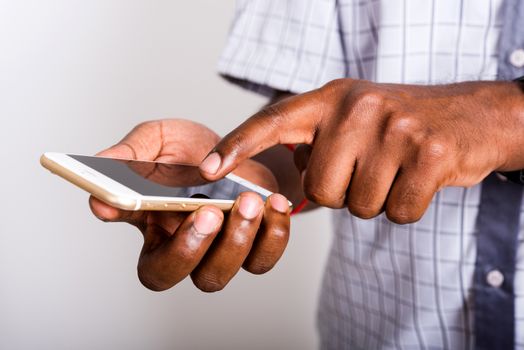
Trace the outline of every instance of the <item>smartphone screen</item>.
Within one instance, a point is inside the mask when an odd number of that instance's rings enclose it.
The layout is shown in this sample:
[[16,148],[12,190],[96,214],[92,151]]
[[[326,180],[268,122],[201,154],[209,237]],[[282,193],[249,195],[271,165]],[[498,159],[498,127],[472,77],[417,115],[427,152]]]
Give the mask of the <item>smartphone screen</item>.
[[[141,195],[150,196],[192,198],[205,198],[229,200],[234,200],[243,192],[252,191],[252,190],[233,180],[226,178],[213,182],[209,182],[201,177],[197,166],[141,161],[74,155],[68,155],[72,158],[124,185]],[[267,197],[259,193],[264,201]]]

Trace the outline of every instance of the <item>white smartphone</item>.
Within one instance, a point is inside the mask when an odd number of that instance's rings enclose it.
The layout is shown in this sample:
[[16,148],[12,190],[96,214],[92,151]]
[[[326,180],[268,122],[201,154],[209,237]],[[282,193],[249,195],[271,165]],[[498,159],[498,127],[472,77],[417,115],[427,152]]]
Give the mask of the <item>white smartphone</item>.
[[264,200],[273,193],[232,173],[220,180],[211,183],[201,177],[197,166],[193,165],[152,162],[56,153],[46,153],[41,156],[40,162],[47,169],[88,192],[97,198],[115,207],[126,210],[181,211],[193,211],[204,205],[214,205],[225,211],[230,210],[239,194],[248,191],[257,192]]

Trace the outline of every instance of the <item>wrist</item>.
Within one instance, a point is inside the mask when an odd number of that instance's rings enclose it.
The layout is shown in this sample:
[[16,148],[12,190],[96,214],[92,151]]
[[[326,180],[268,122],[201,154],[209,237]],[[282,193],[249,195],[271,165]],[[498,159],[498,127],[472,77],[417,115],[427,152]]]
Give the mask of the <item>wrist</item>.
[[[520,146],[516,146],[515,155],[517,166],[517,168],[513,171],[500,172],[504,177],[509,180],[516,183],[524,184],[524,137],[520,136]],[[524,76],[519,78],[515,79],[514,84],[517,86],[521,93],[521,99],[524,100]],[[515,112],[520,120],[520,124],[524,124],[524,106],[520,110],[516,110]],[[524,135],[524,133],[519,134]],[[520,166],[517,164],[521,164]]]
[[508,145],[506,161],[499,170],[508,171],[519,171],[524,169],[524,82],[523,78],[518,78],[520,79],[508,84],[512,87],[507,103],[508,105],[507,113],[505,116],[505,120],[511,129],[506,136],[506,141]]
[[[512,171],[524,168],[524,126],[524,91],[520,82],[477,82],[472,84],[473,89],[468,93],[472,98],[469,103],[466,99],[461,102],[465,108],[462,113],[466,113],[474,116],[478,123],[479,135],[484,134],[483,146],[480,142],[478,151],[484,151],[483,161],[494,171]],[[474,138],[475,134],[470,136]]]

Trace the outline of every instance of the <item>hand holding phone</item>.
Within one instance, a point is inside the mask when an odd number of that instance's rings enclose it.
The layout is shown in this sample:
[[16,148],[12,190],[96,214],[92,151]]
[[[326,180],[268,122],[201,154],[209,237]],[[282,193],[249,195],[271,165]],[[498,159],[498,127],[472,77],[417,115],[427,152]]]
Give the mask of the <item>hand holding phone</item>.
[[[255,274],[267,272],[274,266],[281,256],[288,242],[290,222],[288,200],[280,194],[273,194],[264,202],[258,194],[246,191],[237,198],[226,216],[218,207],[205,205],[193,212],[139,211],[120,210],[92,197],[89,202],[93,213],[103,221],[125,221],[137,227],[143,233],[144,241],[138,264],[138,276],[144,285],[153,290],[166,290],[189,275],[199,289],[209,292],[220,290],[231,280],[241,267]],[[98,155],[106,157],[198,164],[220,139],[215,133],[200,124],[183,120],[164,120],[144,123],[138,126],[116,145]],[[237,170],[238,175],[274,192],[278,191],[277,183],[271,172],[260,163],[248,161]]]

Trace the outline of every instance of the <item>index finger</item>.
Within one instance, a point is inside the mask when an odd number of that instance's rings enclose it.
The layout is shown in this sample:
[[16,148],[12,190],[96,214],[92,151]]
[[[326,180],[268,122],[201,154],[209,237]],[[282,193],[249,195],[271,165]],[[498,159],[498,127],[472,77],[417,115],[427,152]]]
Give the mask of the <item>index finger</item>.
[[277,144],[312,144],[314,137],[314,131],[324,112],[323,102],[318,89],[307,93],[290,97],[272,105],[266,107],[251,117],[223,138],[208,155],[200,165],[200,170],[203,177],[212,181],[221,178],[233,170],[243,161]]

